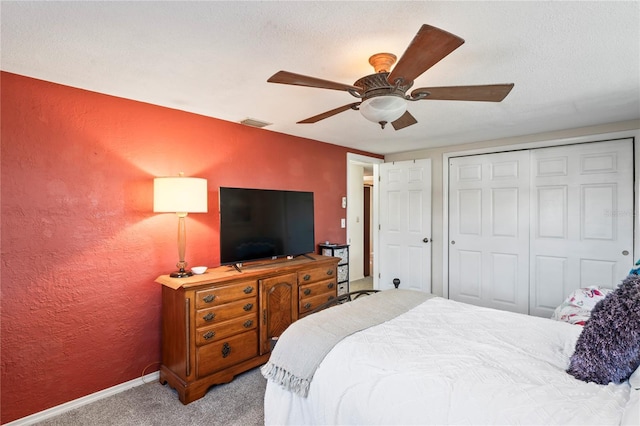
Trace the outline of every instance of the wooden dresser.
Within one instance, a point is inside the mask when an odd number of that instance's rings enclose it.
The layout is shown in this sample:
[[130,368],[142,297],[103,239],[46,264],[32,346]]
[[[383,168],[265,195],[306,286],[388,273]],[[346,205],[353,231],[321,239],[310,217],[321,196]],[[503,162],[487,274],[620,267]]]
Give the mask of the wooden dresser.
[[162,363],[160,369],[160,383],[167,383],[176,390],[182,403],[187,404],[204,396],[210,386],[228,382],[236,375],[265,363],[268,359],[274,341],[290,324],[316,307],[336,297],[337,258],[310,253],[306,256],[294,259],[255,263],[245,266],[240,272],[231,266],[224,266],[208,269],[205,274],[180,279],[162,275],[156,281],[162,285]]

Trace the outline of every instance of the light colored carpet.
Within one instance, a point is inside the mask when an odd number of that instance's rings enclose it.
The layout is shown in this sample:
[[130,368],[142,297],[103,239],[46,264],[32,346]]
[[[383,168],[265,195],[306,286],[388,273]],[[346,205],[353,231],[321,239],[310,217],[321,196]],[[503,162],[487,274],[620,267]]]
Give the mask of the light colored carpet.
[[373,278],[374,277],[370,276],[359,280],[349,282],[349,291],[351,292],[361,290],[369,290],[373,289]]
[[139,386],[38,423],[45,426],[108,425],[156,426],[161,425],[202,425],[247,426],[264,425],[264,410],[263,405],[266,382],[260,372],[258,367],[238,376],[230,383],[212,387],[204,397],[184,406],[178,399],[176,392],[167,385],[163,386],[157,381]]

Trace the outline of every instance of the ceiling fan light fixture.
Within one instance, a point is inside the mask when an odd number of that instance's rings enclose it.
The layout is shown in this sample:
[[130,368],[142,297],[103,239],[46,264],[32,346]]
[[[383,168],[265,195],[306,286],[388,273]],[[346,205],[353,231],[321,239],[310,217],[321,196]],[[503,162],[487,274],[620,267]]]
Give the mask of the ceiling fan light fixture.
[[359,109],[361,113],[366,119],[375,123],[390,123],[400,118],[407,111],[407,103],[405,99],[399,96],[388,95],[384,96],[377,96],[365,100],[360,104]]

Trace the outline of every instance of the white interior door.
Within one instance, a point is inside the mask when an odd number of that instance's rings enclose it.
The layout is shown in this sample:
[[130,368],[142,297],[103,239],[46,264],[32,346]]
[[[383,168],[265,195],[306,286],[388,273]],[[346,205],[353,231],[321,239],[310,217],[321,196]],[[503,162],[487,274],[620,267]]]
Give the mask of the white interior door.
[[454,158],[450,159],[450,183],[449,210],[450,217],[449,246],[449,297],[458,301],[522,313],[528,313],[529,285],[529,223],[529,153],[524,151],[491,154]]
[[431,292],[431,159],[419,160],[380,164],[380,177],[379,186],[380,202],[379,206],[380,214],[379,218],[380,228],[379,232],[380,242],[379,269],[379,290],[394,289],[394,279],[399,281],[399,288]]
[[531,196],[531,278],[530,311],[531,315],[550,316],[554,309],[575,289],[592,285],[615,287],[627,275],[633,261],[633,154],[632,139],[592,143],[532,150]]

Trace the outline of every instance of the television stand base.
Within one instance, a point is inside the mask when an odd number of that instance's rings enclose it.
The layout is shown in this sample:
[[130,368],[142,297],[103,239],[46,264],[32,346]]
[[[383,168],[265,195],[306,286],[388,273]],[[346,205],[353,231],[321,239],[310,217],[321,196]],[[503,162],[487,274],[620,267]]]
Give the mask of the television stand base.
[[316,255],[315,253],[307,253],[294,256],[276,257],[269,259],[255,260],[243,262],[229,263],[226,267],[235,269],[238,273],[244,273],[250,270],[269,268],[280,265],[297,264],[301,262],[307,262],[308,260],[315,261],[321,259],[323,256]]

